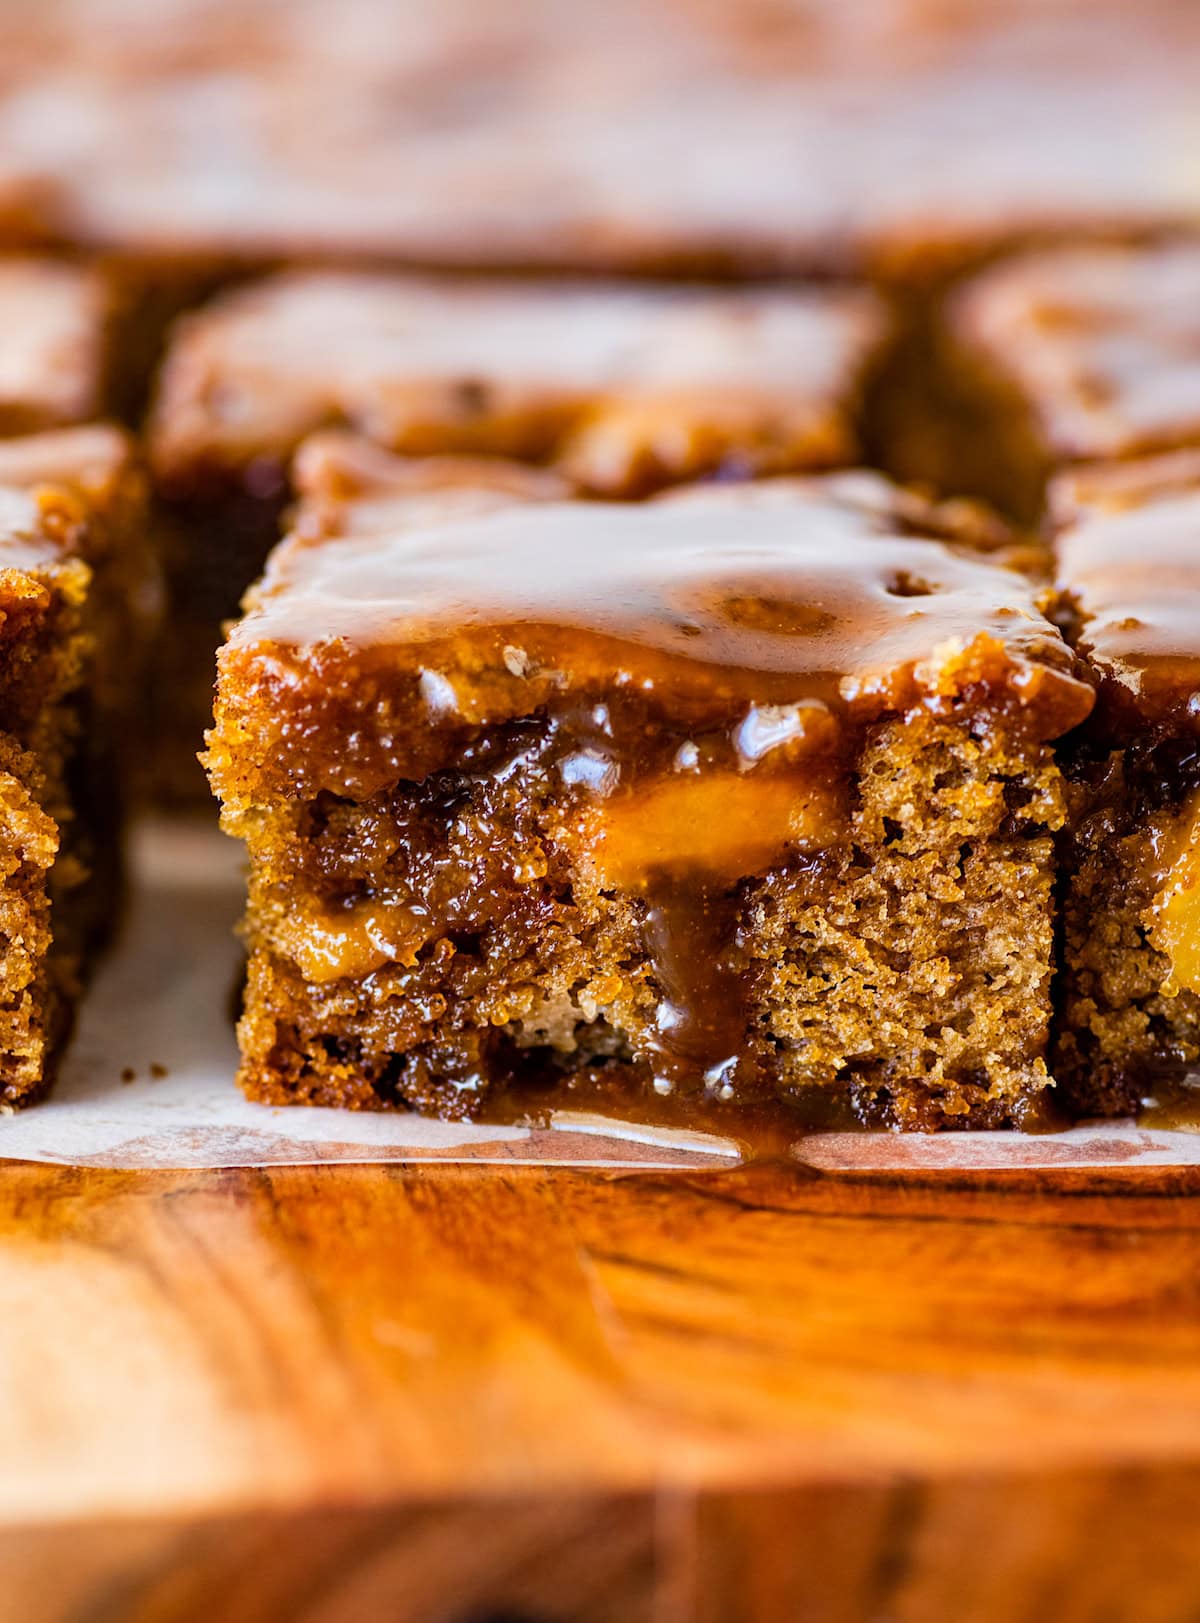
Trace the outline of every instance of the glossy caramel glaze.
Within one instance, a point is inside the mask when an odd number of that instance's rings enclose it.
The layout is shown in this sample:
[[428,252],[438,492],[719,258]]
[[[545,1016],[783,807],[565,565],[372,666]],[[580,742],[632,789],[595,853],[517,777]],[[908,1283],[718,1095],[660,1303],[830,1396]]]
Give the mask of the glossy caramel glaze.
[[555,472],[492,456],[397,457],[371,441],[345,431],[328,430],[304,440],[293,459],[290,479],[303,501],[297,516],[296,530],[306,534],[387,532],[401,524],[405,529],[419,524],[425,511],[434,524],[449,517],[487,511],[506,502],[563,501],[573,495],[571,484]]
[[950,317],[961,338],[980,350],[1021,389],[1052,460],[1100,459],[1156,452],[1200,442],[1200,244],[1181,242],[1158,246],[1073,248],[1022,257],[986,272],[955,299]]
[[433,523],[427,496],[414,516],[408,500],[323,502],[278,549],[221,658],[221,708],[227,717],[243,711],[249,757],[281,794],[354,793],[451,765],[471,738],[520,716],[610,702],[620,715],[596,725],[600,739],[625,724],[639,737],[649,717],[668,724],[678,744],[719,730],[735,763],[778,755],[830,754],[842,717],[867,718],[917,704],[1007,709],[1043,739],[1066,729],[1088,709],[1091,691],[1071,673],[1070,654],[1038,609],[1036,589],[1022,576],[935,537],[934,511],[869,474],[691,490],[633,508],[589,503],[513,504],[475,518],[458,518],[452,498],[445,523]]
[[101,520],[104,508],[125,482],[138,483],[132,469],[132,448],[128,437],[118,429],[96,425],[0,440],[0,569],[7,573],[45,574],[75,555],[91,560],[105,548],[108,536]]
[[1098,675],[1101,700],[1096,724],[1140,737],[1148,722],[1190,732],[1196,724],[1200,692],[1200,460],[1177,458],[1128,467],[1125,473],[1062,486],[1051,507],[1079,515],[1064,528],[1057,541],[1059,581],[1081,615],[1076,644]]
[[0,433],[19,434],[80,422],[103,410],[103,390],[111,297],[102,276],[93,270],[51,260],[18,258],[0,261]]
[[[87,424],[0,440],[0,486],[27,491],[59,487],[77,492],[85,501],[92,517],[116,496],[121,485],[142,486],[131,439],[124,431],[110,424]],[[89,533],[89,542],[98,538]]]
[[1119,459],[1079,464],[1059,471],[1049,482],[1046,492],[1046,519],[1049,530],[1055,533],[1091,513],[1121,513],[1173,493],[1183,494],[1200,488],[1200,446],[1126,460]]
[[152,452],[160,477],[177,487],[221,469],[234,473],[263,460],[283,461],[305,433],[338,421],[396,451],[412,454],[479,451],[553,461],[585,488],[619,495],[694,476],[731,461],[744,473],[836,465],[854,456],[850,411],[864,364],[883,336],[883,311],[867,292],[839,290],[711,290],[595,283],[471,281],[342,273],[296,272],[235,289],[180,323],[168,352],[152,432]]
[[56,515],[65,516],[62,499],[49,491],[41,498],[26,489],[0,486],[0,569],[7,575],[13,573],[30,573],[52,568],[64,555],[64,540],[73,533],[72,525],[54,521]]

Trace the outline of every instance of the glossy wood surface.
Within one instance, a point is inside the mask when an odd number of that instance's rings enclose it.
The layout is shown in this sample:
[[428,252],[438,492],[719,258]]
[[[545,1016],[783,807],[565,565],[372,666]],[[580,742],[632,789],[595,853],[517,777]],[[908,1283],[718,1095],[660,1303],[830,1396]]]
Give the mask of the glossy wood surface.
[[609,1173],[528,1168],[360,1166],[146,1175],[17,1165],[0,1168],[0,1620],[175,1623],[204,1619],[472,1623],[493,1613],[541,1619],[774,1623],[775,1619],[1177,1620],[1200,1612],[1200,1178],[1193,1170],[838,1176],[767,1163],[725,1171]]

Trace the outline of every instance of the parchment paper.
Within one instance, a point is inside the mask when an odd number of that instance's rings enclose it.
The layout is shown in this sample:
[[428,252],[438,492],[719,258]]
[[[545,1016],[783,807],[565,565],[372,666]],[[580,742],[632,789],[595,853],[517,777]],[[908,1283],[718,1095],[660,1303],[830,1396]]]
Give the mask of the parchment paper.
[[[410,1115],[272,1108],[246,1103],[232,1083],[236,1057],[231,1009],[239,955],[232,931],[242,903],[241,851],[207,823],[148,823],[135,831],[132,843],[133,892],[120,937],[91,987],[55,1090],[46,1103],[0,1120],[0,1158],[120,1168],[193,1168],[330,1162],[453,1161],[659,1167],[729,1166],[739,1155],[733,1142],[699,1133],[649,1131],[569,1112],[556,1117],[550,1129],[446,1124]],[[1055,1166],[1179,1165],[1200,1163],[1200,1132],[1147,1130],[1123,1122],[1080,1126],[1060,1134],[977,1133],[940,1135],[814,1134],[798,1138],[792,1152],[799,1162],[824,1169],[944,1169]]]

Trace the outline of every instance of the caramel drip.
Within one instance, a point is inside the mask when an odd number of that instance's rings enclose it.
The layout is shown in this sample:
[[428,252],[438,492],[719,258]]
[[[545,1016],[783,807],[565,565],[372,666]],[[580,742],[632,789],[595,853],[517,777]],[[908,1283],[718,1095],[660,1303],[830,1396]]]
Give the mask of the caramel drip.
[[[811,853],[831,846],[847,827],[844,797],[829,777],[828,762],[810,754],[814,736],[829,740],[829,712],[815,704],[788,716],[743,726],[736,735],[745,746],[753,735],[772,742],[760,762],[742,756],[738,765],[703,758],[695,745],[682,746],[670,771],[609,799],[594,818],[591,842],[585,857],[602,886],[643,896],[646,907],[644,943],[661,994],[651,1058],[656,1088],[662,1093],[708,1091],[718,1098],[736,1084],[743,1094],[754,1064],[747,1057],[749,987],[745,970],[735,959],[741,880],[788,861],[797,852]],[[732,740],[724,748],[736,760]]]
[[646,943],[663,996],[657,1012],[653,1062],[656,1092],[711,1093],[717,1098],[728,1097],[735,1083],[742,1092],[751,1063],[746,1056],[748,986],[745,977],[732,961],[738,912],[737,890],[695,875],[675,876],[661,872],[647,885]]
[[1155,1082],[1151,1093],[1143,1102],[1137,1116],[1138,1126],[1152,1130],[1165,1130],[1200,1131],[1200,1086],[1195,1081],[1164,1079]]

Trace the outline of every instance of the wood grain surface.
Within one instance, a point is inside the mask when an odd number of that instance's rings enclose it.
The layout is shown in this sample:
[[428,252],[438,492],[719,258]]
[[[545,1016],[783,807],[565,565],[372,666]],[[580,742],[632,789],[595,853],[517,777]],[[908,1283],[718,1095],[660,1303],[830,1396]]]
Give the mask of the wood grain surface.
[[718,1172],[667,1173],[375,1166],[142,1174],[13,1165],[0,1169],[0,1621],[191,1623],[201,1619],[477,1623],[486,1618],[746,1623],[800,1620],[1194,1620],[1200,1609],[1200,1179],[1194,1171],[830,1176],[767,1163]]

